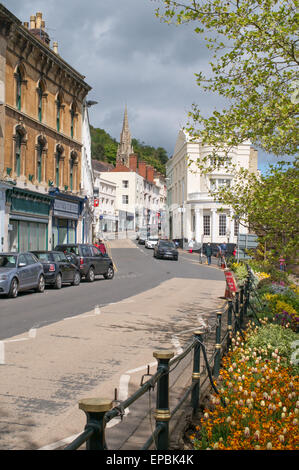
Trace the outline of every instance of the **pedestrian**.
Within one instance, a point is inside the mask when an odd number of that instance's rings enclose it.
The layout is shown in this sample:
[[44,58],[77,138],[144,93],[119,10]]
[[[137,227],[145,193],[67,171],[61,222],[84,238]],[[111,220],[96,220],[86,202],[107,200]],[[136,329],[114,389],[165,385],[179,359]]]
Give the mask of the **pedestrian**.
[[205,250],[207,258],[208,265],[212,264],[211,263],[212,249],[210,242],[209,242],[206,247],[206,250]]
[[227,246],[226,243],[222,243],[221,246],[221,250],[222,256],[224,256],[225,258],[227,250]]
[[285,259],[282,257],[280,257],[279,262],[280,269],[281,271],[285,271],[286,266]]
[[192,253],[193,251],[194,243],[194,239],[190,239],[188,246],[189,248],[189,253]]
[[235,258],[237,252],[236,249],[236,245],[235,245],[232,253]]
[[100,238],[98,241],[98,243],[93,244],[100,250],[102,254],[106,254],[106,248],[104,244]]

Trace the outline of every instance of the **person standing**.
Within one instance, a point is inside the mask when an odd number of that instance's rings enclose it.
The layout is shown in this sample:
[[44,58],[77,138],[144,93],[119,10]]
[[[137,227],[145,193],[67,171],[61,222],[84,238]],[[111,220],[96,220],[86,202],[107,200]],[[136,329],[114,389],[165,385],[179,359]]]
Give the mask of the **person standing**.
[[212,249],[212,248],[210,243],[208,243],[206,247],[206,253],[208,265],[212,264],[211,263]]

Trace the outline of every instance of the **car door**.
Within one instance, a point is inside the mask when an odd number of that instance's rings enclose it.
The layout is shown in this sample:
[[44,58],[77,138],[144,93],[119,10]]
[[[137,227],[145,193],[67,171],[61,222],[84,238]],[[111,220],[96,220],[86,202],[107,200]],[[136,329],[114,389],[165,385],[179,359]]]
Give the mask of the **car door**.
[[25,256],[27,261],[28,269],[28,273],[30,286],[35,287],[37,286],[40,272],[40,265],[35,258],[31,253],[26,253]]
[[96,274],[102,274],[108,270],[106,268],[105,270],[106,264],[104,260],[104,257],[100,250],[94,246],[91,246],[90,248],[92,252],[93,260],[96,272]]
[[63,273],[63,281],[69,282],[70,281],[73,279],[73,270],[71,266],[71,264],[66,257],[66,255],[65,254],[61,252],[62,253],[57,254],[59,259],[59,263],[61,267],[61,269]]
[[18,268],[19,286],[19,290],[24,289],[30,287],[30,266],[28,266],[26,258],[24,254],[20,254],[18,258]]

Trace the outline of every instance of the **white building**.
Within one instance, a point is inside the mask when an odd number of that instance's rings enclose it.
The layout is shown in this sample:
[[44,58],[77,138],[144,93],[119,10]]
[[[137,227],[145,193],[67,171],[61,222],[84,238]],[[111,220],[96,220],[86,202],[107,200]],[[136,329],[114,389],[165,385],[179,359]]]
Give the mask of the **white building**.
[[[203,175],[196,164],[197,160],[201,160],[211,152],[211,148],[201,145],[200,141],[193,142],[182,129],[178,135],[173,156],[167,163],[167,176],[169,223],[169,237],[186,242],[193,238],[199,244],[210,242],[215,243],[237,243],[238,232],[247,234],[247,230],[236,222],[231,208],[216,202],[210,193],[210,190],[221,185],[233,185],[233,175],[223,167],[213,171],[211,174]],[[252,148],[249,142],[245,143],[232,150],[229,155],[231,162],[239,168],[243,167],[257,173],[257,151]]]
[[94,182],[94,239],[114,238],[114,233],[118,231],[118,214],[116,210],[116,184],[106,179],[102,176],[101,172],[102,166],[101,162],[93,160]]
[[82,216],[82,243],[91,243],[93,236],[94,208],[93,204],[94,188],[94,181],[91,156],[91,144],[90,127],[88,111],[89,103],[84,100],[82,116],[82,136],[81,171],[80,191],[80,195],[85,197],[85,201]]

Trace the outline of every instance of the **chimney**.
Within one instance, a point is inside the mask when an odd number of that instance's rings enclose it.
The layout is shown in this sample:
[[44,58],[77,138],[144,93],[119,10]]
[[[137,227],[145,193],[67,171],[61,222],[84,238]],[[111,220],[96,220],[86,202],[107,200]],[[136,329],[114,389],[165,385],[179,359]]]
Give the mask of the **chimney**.
[[36,29],[41,29],[42,18],[42,14],[41,12],[37,12],[36,15]]
[[139,161],[138,169],[139,175],[143,177],[145,180],[146,178],[146,162],[142,161],[140,163]]
[[41,23],[41,28],[44,32],[45,28],[45,23],[44,19]]
[[148,181],[150,182],[154,182],[154,169],[151,165],[147,166],[146,174],[147,178]]
[[129,159],[129,168],[133,170],[135,172],[137,172],[137,154],[130,154]]
[[57,55],[58,53],[58,42],[54,41],[56,42],[53,42],[53,50]]
[[35,16],[30,16],[30,29],[35,29],[35,20],[36,20]]
[[24,27],[28,29],[29,29],[29,22],[24,22]]

